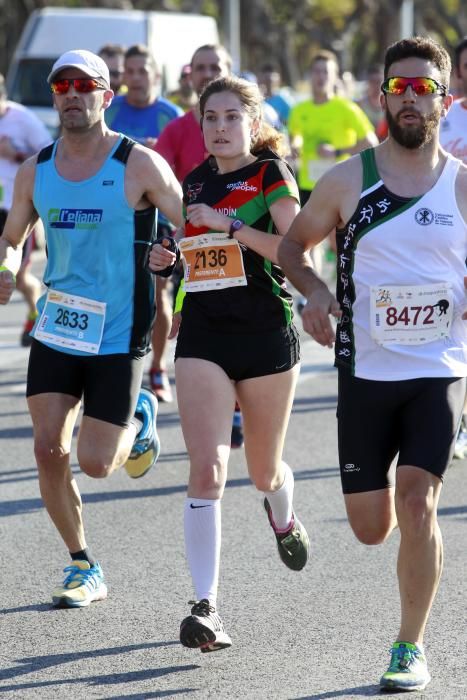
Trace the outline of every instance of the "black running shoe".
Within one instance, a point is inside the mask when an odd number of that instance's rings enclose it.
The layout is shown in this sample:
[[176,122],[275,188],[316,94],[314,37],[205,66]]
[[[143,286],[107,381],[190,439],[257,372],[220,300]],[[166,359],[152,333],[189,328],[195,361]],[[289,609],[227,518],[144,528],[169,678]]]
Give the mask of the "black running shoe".
[[185,646],[191,648],[199,648],[203,653],[215,651],[225,648],[230,647],[232,643],[230,638],[225,631],[223,623],[221,619],[214,608],[206,598],[199,601],[189,601],[192,605],[191,614],[182,621],[180,628],[180,642]]
[[243,430],[241,426],[232,425],[231,438],[231,449],[238,449],[242,447],[244,442]]
[[270,524],[274,532],[280,557],[286,566],[291,569],[298,571],[304,568],[308,560],[309,546],[309,538],[306,530],[294,514],[293,515],[292,524],[289,530],[285,532],[277,533],[274,527],[270,505],[266,497],[264,500],[264,507],[267,513]]
[[236,449],[241,448],[244,442],[243,427],[243,421],[241,412],[240,408],[238,404],[236,404],[233,417],[231,436],[231,448]]

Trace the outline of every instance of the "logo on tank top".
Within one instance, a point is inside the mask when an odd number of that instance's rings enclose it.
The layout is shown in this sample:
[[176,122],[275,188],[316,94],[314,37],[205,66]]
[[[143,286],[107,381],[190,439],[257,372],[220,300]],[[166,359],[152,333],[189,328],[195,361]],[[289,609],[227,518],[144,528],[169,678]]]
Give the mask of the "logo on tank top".
[[415,219],[417,223],[423,226],[429,225],[433,222],[434,218],[434,214],[430,209],[426,208],[419,208],[415,213]]
[[237,190],[257,192],[258,190],[257,186],[252,185],[247,181],[239,181],[235,183],[231,183],[227,184],[226,188],[234,191]]
[[449,226],[453,226],[453,214],[444,214],[439,212],[433,213],[429,208],[423,207],[418,209],[415,213],[415,219],[418,224],[422,226],[426,226],[431,224],[434,222],[435,225]]
[[97,229],[102,220],[103,214],[103,209],[71,209],[49,209],[48,214],[48,223],[51,228],[70,229]]
[[187,188],[187,198],[189,203],[191,203],[195,201],[200,193],[201,193],[204,183],[196,183],[192,184],[189,184]]

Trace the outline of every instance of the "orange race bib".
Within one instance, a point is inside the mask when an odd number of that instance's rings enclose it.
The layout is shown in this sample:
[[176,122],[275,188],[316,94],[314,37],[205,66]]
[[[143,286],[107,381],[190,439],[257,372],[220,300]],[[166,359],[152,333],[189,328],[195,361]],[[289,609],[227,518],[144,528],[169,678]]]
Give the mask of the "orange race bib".
[[182,239],[179,243],[184,268],[185,292],[195,292],[247,285],[241,249],[237,240],[229,238],[228,234],[223,232],[215,232]]

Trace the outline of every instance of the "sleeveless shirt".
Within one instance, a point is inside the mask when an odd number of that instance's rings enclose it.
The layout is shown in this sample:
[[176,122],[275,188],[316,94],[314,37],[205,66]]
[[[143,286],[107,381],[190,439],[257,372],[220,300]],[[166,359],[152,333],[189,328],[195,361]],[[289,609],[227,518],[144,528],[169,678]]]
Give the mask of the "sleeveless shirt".
[[[355,211],[345,228],[337,231],[337,298],[342,308],[342,317],[336,332],[335,365],[347,367],[355,377],[377,380],[399,380],[426,377],[467,376],[467,327],[461,316],[465,308],[464,277],[466,273],[467,239],[467,224],[462,217],[455,198],[455,184],[460,162],[450,155],[438,180],[428,192],[419,197],[403,198],[389,191],[378,175],[373,148],[360,153],[363,165],[363,183],[361,196]],[[452,286],[454,313],[449,337],[421,344],[380,344],[373,339],[370,330],[370,288],[387,285],[430,285],[436,283],[445,283]]]
[[[106,304],[105,320],[99,354],[128,353],[138,358],[150,350],[150,334],[154,311],[154,288],[152,275],[147,268],[148,253],[155,236],[156,209],[152,206],[142,210],[134,210],[127,201],[124,188],[126,163],[134,142],[121,135],[99,171],[86,180],[72,181],[64,179],[58,172],[55,165],[57,142],[42,150],[38,155],[35,177],[33,203],[44,224],[47,248],[47,263],[44,274],[44,282],[48,289],[89,299]],[[73,354],[88,355],[83,351],[59,347],[41,340],[54,349]],[[38,325],[46,300],[46,293],[38,300],[39,317],[32,334]]]

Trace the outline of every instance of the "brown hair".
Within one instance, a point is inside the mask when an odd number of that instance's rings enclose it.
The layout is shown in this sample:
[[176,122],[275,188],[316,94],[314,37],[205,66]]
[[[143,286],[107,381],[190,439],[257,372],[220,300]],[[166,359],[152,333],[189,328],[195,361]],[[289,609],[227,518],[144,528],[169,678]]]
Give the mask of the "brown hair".
[[157,74],[159,72],[159,68],[157,63],[154,57],[150,51],[145,45],[141,44],[137,44],[128,48],[125,53],[124,58],[125,61],[130,58],[136,56],[141,56],[145,57]]
[[194,52],[189,65],[193,66],[193,62],[197,54],[202,51],[213,51],[220,54],[223,58],[225,63],[230,73],[232,66],[232,59],[228,51],[223,45],[219,44],[206,44],[197,48]]
[[116,56],[120,56],[125,57],[125,48],[119,44],[115,44],[109,43],[102,46],[98,52],[98,55],[101,57],[106,56],[112,58]]
[[398,61],[413,57],[423,59],[432,63],[436,66],[440,73],[442,83],[448,87],[449,83],[451,70],[451,61],[448,52],[438,43],[428,37],[415,36],[411,38],[401,40],[392,44],[386,51],[384,66],[384,78],[388,78],[388,72],[391,65]]
[[201,119],[203,119],[207,101],[211,95],[226,92],[236,95],[245,109],[246,112],[252,120],[258,119],[260,124],[260,129],[251,145],[250,151],[255,154],[267,148],[271,149],[281,156],[287,154],[287,149],[284,137],[270,125],[264,122],[262,105],[263,99],[257,84],[232,76],[226,76],[214,80],[206,86],[200,97],[200,107]]
[[322,49],[315,53],[312,57],[309,70],[311,70],[318,61],[322,61],[333,62],[336,67],[338,73],[339,71],[339,65],[338,60],[336,54],[328,50]]

